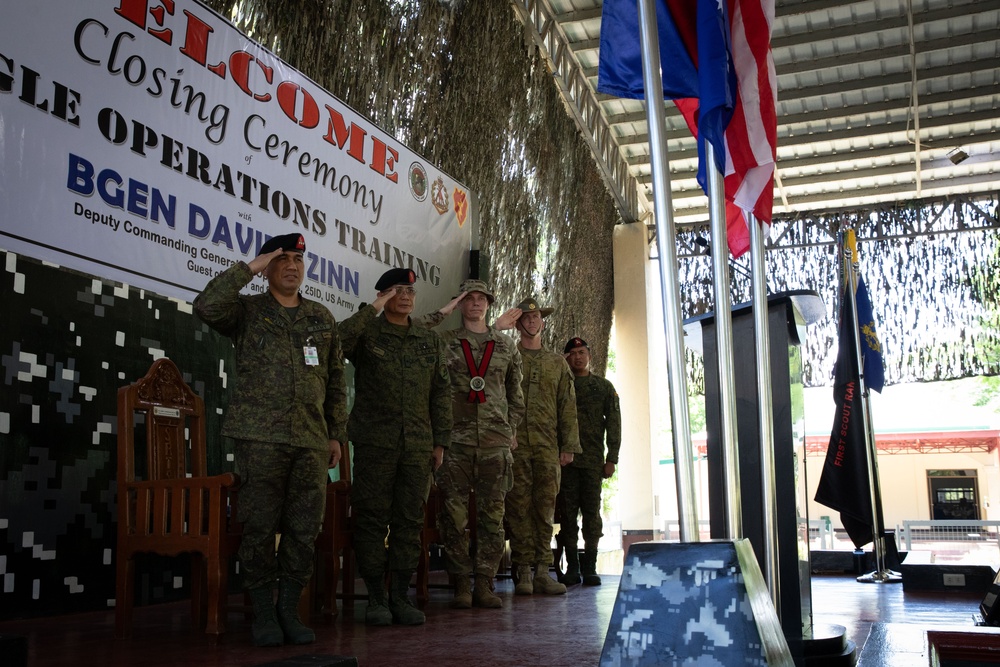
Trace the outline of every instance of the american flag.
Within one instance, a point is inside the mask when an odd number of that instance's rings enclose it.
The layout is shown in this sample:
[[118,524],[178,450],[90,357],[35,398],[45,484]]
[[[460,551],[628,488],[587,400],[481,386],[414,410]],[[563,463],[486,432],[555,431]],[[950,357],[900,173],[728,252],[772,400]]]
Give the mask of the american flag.
[[[770,38],[775,0],[657,0],[658,31],[665,98],[673,100],[697,138],[699,125],[707,129],[708,140],[714,134],[706,123],[722,123],[724,146],[715,145],[716,156],[724,161],[728,245],[732,254],[738,258],[749,249],[749,230],[744,210],[752,212],[764,226],[766,232],[772,216],[774,167],[776,151],[776,76],[770,48]],[[629,80],[638,82],[638,86],[606,85],[606,81],[621,81],[625,76],[622,72],[642,63],[635,57],[623,62],[621,54],[638,50],[638,15],[635,0],[604,0],[598,91],[639,99],[643,96],[641,70],[634,72]],[[680,39],[697,69],[699,61],[716,63],[720,56],[732,65],[728,70],[714,67],[697,70],[698,83],[692,84],[689,67],[678,66],[678,59],[666,60],[663,54],[672,50],[663,43]],[[699,141],[699,183],[706,185],[703,143]],[[697,97],[689,97],[678,91],[689,90],[693,84],[698,90]],[[717,106],[719,98],[725,100],[726,109],[722,110]],[[710,99],[715,100],[709,109],[702,109]]]

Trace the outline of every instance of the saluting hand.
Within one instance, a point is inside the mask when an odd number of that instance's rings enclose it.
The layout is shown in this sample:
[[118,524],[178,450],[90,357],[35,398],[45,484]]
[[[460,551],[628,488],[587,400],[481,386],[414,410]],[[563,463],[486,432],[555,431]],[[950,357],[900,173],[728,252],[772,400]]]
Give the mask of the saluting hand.
[[379,292],[375,300],[371,304],[377,312],[381,312],[388,301],[396,295],[397,290],[396,286],[392,286],[381,292]]
[[254,275],[258,275],[264,272],[271,260],[285,252],[283,249],[279,248],[269,253],[259,255],[250,261],[248,265]]
[[445,316],[450,315],[455,309],[460,302],[464,299],[468,292],[462,292],[457,296],[455,297],[442,307],[438,309],[439,313]]
[[517,322],[523,313],[521,309],[514,307],[505,312],[494,322],[493,327],[498,330],[509,330],[515,328]]

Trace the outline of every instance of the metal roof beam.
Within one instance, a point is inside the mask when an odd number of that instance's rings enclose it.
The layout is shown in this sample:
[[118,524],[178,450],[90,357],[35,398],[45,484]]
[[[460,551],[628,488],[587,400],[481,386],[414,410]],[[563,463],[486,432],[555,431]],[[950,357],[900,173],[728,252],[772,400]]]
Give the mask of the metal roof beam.
[[640,191],[616,141],[616,134],[611,131],[596,99],[594,91],[583,75],[579,62],[571,56],[567,37],[546,0],[511,0],[516,15],[529,32],[553,75],[553,79],[569,113],[573,118],[589,146],[608,189],[614,198],[620,215],[625,222],[634,222],[640,218],[639,205]]
[[[835,141],[862,140],[869,137],[897,133],[905,133],[912,128],[904,121],[890,121],[876,125],[860,123],[855,127],[826,131],[803,131],[799,134],[783,125],[778,126],[778,147],[785,147]],[[997,119],[996,110],[985,110],[958,114],[921,118],[921,130],[986,121],[993,122]],[[671,141],[671,157],[694,158],[697,153],[696,142],[687,130],[667,131],[667,139]],[[620,146],[635,146],[648,143],[648,136],[643,134],[617,138]],[[625,158],[631,166],[649,163],[649,155],[635,153]],[[962,143],[980,143],[973,132],[963,137]]]
[[[792,211],[783,211],[775,207],[774,216],[789,216],[797,212],[806,212],[842,208],[838,203],[846,199],[871,199],[871,205],[888,201],[897,201],[890,195],[911,195],[913,191],[913,184],[901,183],[847,191],[819,192],[792,197]],[[944,179],[936,179],[928,190],[935,189],[960,188],[970,196],[996,193],[997,184],[997,174],[984,174]],[[694,195],[683,197],[678,193],[673,193],[674,208],[678,226],[685,226],[707,222],[708,216],[707,203],[685,207],[675,205],[682,200],[693,201]],[[678,218],[691,218],[697,216],[698,220],[682,220]],[[856,209],[861,208],[861,203],[848,207]]]
[[[786,35],[779,34],[771,38],[772,51],[812,44],[820,37],[827,42],[843,38],[855,39],[861,35],[883,33],[894,30],[908,30],[907,17],[901,3],[895,7],[883,4],[878,5],[879,9],[878,16],[872,20],[847,22],[836,25],[818,25],[812,30]],[[960,16],[967,16],[975,14],[996,14],[995,6],[987,2],[978,2],[974,1],[964,4],[955,4],[946,8],[924,11],[914,11],[913,16],[914,26],[946,20]],[[891,10],[899,8],[899,14]]]

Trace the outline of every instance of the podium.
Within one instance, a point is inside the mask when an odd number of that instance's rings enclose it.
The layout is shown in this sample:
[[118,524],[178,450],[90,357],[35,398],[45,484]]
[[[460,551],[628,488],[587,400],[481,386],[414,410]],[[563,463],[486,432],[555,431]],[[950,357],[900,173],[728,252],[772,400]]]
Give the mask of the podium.
[[[807,326],[826,316],[825,307],[816,291],[798,290],[770,295],[767,300],[774,445],[774,479],[777,514],[775,533],[777,542],[779,593],[778,609],[782,630],[794,654],[811,626],[811,605],[803,400],[801,343]],[[761,474],[758,392],[752,304],[737,304],[732,310],[734,362],[738,441],[738,470],[740,485],[743,535],[751,544],[762,571],[766,573],[763,494]],[[710,313],[685,321],[686,345],[703,353],[705,372],[708,490],[711,536],[715,539],[726,538],[725,485],[715,314]]]

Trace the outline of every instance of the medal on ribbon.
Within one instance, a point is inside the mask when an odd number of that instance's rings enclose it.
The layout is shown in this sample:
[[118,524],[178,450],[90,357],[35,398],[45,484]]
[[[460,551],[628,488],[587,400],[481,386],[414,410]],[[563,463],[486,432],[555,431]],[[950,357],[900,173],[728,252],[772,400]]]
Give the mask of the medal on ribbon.
[[485,389],[486,383],[484,377],[489,365],[495,345],[495,341],[491,340],[486,343],[480,363],[476,364],[472,354],[471,346],[468,340],[461,339],[461,345],[470,375],[470,392],[468,396],[468,403],[486,403]]

